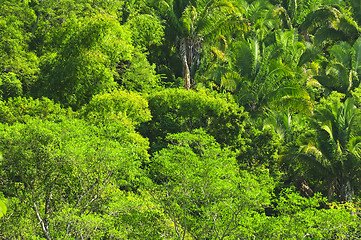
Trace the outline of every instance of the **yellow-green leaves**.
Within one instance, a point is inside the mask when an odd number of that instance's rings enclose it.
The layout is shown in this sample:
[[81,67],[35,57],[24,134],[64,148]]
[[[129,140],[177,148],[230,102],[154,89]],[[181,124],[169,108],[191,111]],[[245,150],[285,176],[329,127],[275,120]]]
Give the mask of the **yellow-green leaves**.
[[134,125],[138,125],[143,122],[151,120],[150,110],[148,108],[148,104],[147,100],[143,98],[140,94],[134,92],[130,92],[118,90],[108,93],[96,95],[93,97],[89,104],[84,107],[81,114],[87,119],[91,121],[100,122],[109,122],[124,118],[129,118]]

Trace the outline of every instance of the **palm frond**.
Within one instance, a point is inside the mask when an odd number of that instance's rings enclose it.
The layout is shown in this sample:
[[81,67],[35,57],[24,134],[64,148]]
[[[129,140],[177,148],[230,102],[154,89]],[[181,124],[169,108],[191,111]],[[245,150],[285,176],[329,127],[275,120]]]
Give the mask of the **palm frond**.
[[194,31],[196,18],[197,18],[197,9],[192,5],[188,5],[184,10],[180,19],[179,20],[179,21],[182,25],[183,28],[181,29],[189,36],[191,36]]
[[348,150],[355,156],[359,159],[361,160],[361,136],[357,136],[350,139],[348,146]]
[[334,138],[333,133],[332,124],[330,120],[328,120],[324,122],[321,125],[321,129],[322,129],[328,133],[331,139],[333,139]]
[[230,51],[234,53],[238,53],[234,56],[235,69],[236,67],[242,75],[250,75],[252,71],[256,71],[254,69],[255,63],[254,65],[255,59],[254,52],[251,48],[249,43],[245,41],[240,41],[235,43]]
[[352,69],[358,73],[358,75],[361,75],[361,37],[359,37],[355,42],[352,48],[354,49],[354,56],[352,62]]
[[217,58],[215,59],[220,59],[224,61],[226,60],[226,54],[220,50],[220,49],[213,46],[209,48],[211,49],[210,50],[212,54]]
[[343,15],[338,24],[338,29],[339,29],[344,32],[346,36],[347,36],[349,41],[351,40],[351,41],[353,40],[359,35],[360,31],[360,30],[357,24],[351,17],[344,15]]
[[350,45],[346,42],[340,42],[334,45],[330,48],[328,50],[332,58],[338,62],[346,66],[347,67],[351,67],[352,58],[352,54],[353,50],[352,51],[352,46]]
[[306,49],[301,56],[298,63],[298,66],[301,66],[307,63],[312,62],[316,60],[321,58],[323,52],[322,51],[318,46],[312,45],[306,45]]
[[316,45],[320,45],[321,44],[325,41],[329,40],[336,41],[343,41],[347,40],[347,37],[343,31],[334,28],[334,27],[326,25],[319,28],[316,32],[314,36],[314,42]]
[[234,92],[237,88],[237,82],[238,82],[240,78],[239,74],[233,71],[228,71],[222,76],[221,81],[221,86],[226,88],[228,90],[232,92]]
[[338,19],[341,14],[337,9],[330,6],[323,6],[323,7],[318,9],[318,10],[312,12],[307,15],[303,23],[299,26],[300,31],[304,31],[312,32],[317,28],[325,24],[325,23],[334,21]]
[[311,144],[307,144],[309,145],[304,145],[300,146],[299,151],[299,153],[302,153],[313,156],[315,158],[312,160],[317,160],[317,162],[321,162],[320,160],[323,156],[322,152],[315,146]]
[[286,137],[287,128],[288,130],[289,128],[289,121],[285,121],[285,118],[289,117],[283,112],[279,112],[271,111],[267,114],[268,116],[264,121],[264,127],[262,128],[273,128],[278,135],[280,139],[285,139]]
[[285,163],[296,165],[302,164],[302,168],[306,168],[307,173],[311,172],[317,174],[321,173],[325,175],[333,175],[333,169],[329,167],[331,166],[327,159],[324,158],[322,152],[313,145],[311,143],[306,145],[302,145],[297,147],[287,148],[286,153],[281,160]]
[[279,109],[286,111],[293,111],[307,113],[307,114],[312,113],[313,106],[309,95],[306,91],[300,88],[290,87],[283,87],[276,90],[272,92],[266,96],[267,102],[268,105],[274,108]]

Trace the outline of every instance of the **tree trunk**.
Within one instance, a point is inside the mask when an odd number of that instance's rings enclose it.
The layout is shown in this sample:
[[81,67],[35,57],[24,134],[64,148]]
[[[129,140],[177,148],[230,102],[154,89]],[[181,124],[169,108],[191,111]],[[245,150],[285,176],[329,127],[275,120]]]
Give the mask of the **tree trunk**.
[[180,50],[182,59],[183,69],[184,87],[185,89],[189,90],[191,87],[191,80],[190,71],[191,59],[189,59],[189,49],[188,42],[186,38],[182,38],[180,44]]
[[353,197],[354,197],[354,192],[351,186],[351,184],[349,180],[345,180],[342,182],[341,191],[341,201],[350,202],[351,202]]

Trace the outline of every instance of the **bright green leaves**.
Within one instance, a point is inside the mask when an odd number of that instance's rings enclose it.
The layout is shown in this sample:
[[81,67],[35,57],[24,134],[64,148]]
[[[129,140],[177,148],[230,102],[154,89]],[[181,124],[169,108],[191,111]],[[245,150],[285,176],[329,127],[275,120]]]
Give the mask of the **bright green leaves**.
[[[117,128],[117,135],[124,134],[118,139],[113,137],[115,133],[108,137],[113,129],[98,127],[88,124],[82,120],[64,120],[58,123],[33,119],[24,124],[16,123],[11,126],[5,125],[0,125],[0,148],[3,153],[3,158],[0,163],[2,171],[0,176],[6,180],[1,189],[5,196],[22,199],[28,204],[22,204],[22,209],[14,208],[15,214],[8,221],[11,227],[19,218],[31,220],[31,213],[38,215],[43,222],[47,222],[52,227],[44,229],[40,224],[39,229],[43,229],[43,234],[53,235],[57,232],[56,227],[58,223],[55,216],[60,216],[68,209],[68,220],[62,230],[75,237],[78,233],[76,222],[82,221],[84,227],[89,224],[97,224],[82,214],[91,213],[90,217],[102,214],[101,208],[103,204],[107,204],[107,196],[102,194],[105,189],[111,186],[127,191],[137,189],[143,181],[144,176],[140,167],[142,163],[147,161],[148,157],[146,150],[146,141],[140,137],[134,138],[129,130]],[[5,225],[2,232],[8,232]],[[20,210],[25,212],[19,217]],[[70,219],[78,219],[75,223]],[[31,231],[29,228],[23,231]]]
[[237,168],[234,153],[226,149],[221,149],[214,139],[201,130],[195,130],[191,133],[183,133],[170,135],[166,138],[170,143],[168,147],[155,154],[153,161],[150,165],[150,174],[156,185],[154,190],[157,198],[165,207],[166,212],[174,223],[174,228],[178,237],[191,235],[195,238],[214,238],[223,239],[226,235],[248,236],[241,230],[249,224],[242,221],[242,218],[270,203],[270,193],[273,188],[273,183],[267,172],[261,173],[257,176],[244,171],[239,172]]
[[71,28],[76,27],[77,31],[70,35],[69,39],[66,38],[59,51],[48,59],[42,68],[43,76],[41,83],[35,91],[42,95],[46,95],[68,106],[78,108],[90,100],[93,95],[115,88],[116,84],[113,77],[116,73],[116,68],[119,61],[126,61],[130,59],[133,48],[131,44],[130,34],[126,28],[119,25],[117,21],[111,17],[98,15],[84,20],[71,21],[67,26]]
[[261,219],[259,228],[255,236],[256,238],[265,239],[296,239],[309,238],[322,239],[341,238],[350,239],[354,238],[357,234],[360,223],[355,215],[350,214],[354,207],[352,204],[330,204],[327,209],[318,209],[321,207],[325,206],[326,199],[319,194],[309,198],[302,197],[291,189],[285,188],[280,194],[279,198],[275,201],[277,205],[278,216],[272,216]]
[[94,96],[90,102],[83,108],[82,113],[87,120],[98,122],[106,122],[118,119],[122,119],[124,117],[131,119],[133,124],[137,125],[143,122],[149,121],[151,118],[150,112],[148,108],[148,102],[138,94],[133,92],[129,92],[117,90],[112,92]]
[[154,45],[156,46],[161,45],[163,39],[164,33],[164,27],[161,22],[156,16],[148,14],[140,14],[130,18],[126,23],[132,31],[133,41],[136,45],[142,46],[148,48]]
[[244,120],[247,116],[243,109],[231,100],[221,95],[215,94],[211,94],[205,91],[189,91],[181,89],[169,89],[152,94],[148,97],[149,105],[153,119],[148,123],[144,124],[141,128],[142,133],[151,140],[152,144],[158,145],[162,143],[167,133],[174,133],[194,130],[192,129],[202,128],[216,139],[219,143],[232,145],[238,144],[244,131]]
[[314,35],[313,41],[315,45],[320,45],[328,41],[329,42],[346,41],[351,42],[355,40],[359,34],[360,30],[356,22],[352,18],[347,15],[347,11],[340,11],[340,7],[330,6],[325,5],[314,11],[308,14],[303,22],[300,26],[300,30],[306,35],[310,34]]
[[359,86],[360,82],[360,76],[361,70],[360,66],[361,62],[360,48],[361,38],[358,38],[352,46],[345,42],[340,42],[334,45],[328,49],[330,55],[329,59],[322,61],[319,71],[319,74],[314,77],[317,81],[323,85],[328,91],[338,91],[345,94],[350,95],[350,91],[354,89]]
[[320,105],[315,111],[315,115],[311,118],[312,134],[307,137],[304,142],[299,148],[297,153],[290,151],[289,156],[294,155],[294,159],[302,163],[302,167],[307,173],[307,178],[322,181],[323,186],[327,191],[329,201],[336,199],[340,201],[345,201],[350,202],[354,195],[355,191],[360,189],[354,181],[360,177],[360,170],[361,162],[359,149],[359,138],[361,133],[357,126],[360,124],[360,112],[354,105],[353,99],[348,98],[344,103],[340,103],[337,94],[333,94],[326,100],[324,105]]
[[[206,73],[210,78],[209,80],[216,82],[221,88],[232,92],[237,99],[238,103],[251,112],[258,111],[263,111],[265,107],[286,109],[292,109],[293,111],[312,112],[312,103],[307,91],[301,89],[301,81],[304,77],[304,73],[297,65],[302,54],[305,48],[304,44],[295,30],[282,31],[277,30],[272,33],[270,33],[267,40],[261,41],[257,39],[240,39],[236,40],[229,45],[225,52],[225,57],[217,59],[212,65]],[[269,39],[273,39],[272,43]]]
[[[14,73],[13,78],[17,78],[27,89],[34,83],[38,70],[38,60],[35,54],[29,50],[28,43],[31,35],[30,30],[35,20],[35,14],[29,7],[27,3],[9,0],[1,2],[0,11],[0,72],[5,75],[9,73]],[[1,78],[6,78],[6,76],[2,76]],[[0,85],[4,85],[1,82]]]
[[195,23],[198,13],[197,15],[197,11],[195,7],[191,5],[188,5],[183,11],[180,20],[179,20],[185,35],[187,36],[191,36],[194,34],[195,28]]
[[44,120],[57,121],[68,117],[71,118],[75,116],[74,112],[69,109],[63,109],[59,104],[55,104],[52,100],[45,98],[40,99],[36,99],[21,97],[11,98],[4,102],[0,101],[0,110],[1,122],[11,124],[18,122],[24,123],[33,118],[36,118]]
[[6,214],[7,210],[7,208],[5,204],[1,199],[0,201],[0,218],[4,216]]
[[94,95],[116,89],[119,85],[127,89],[142,91],[149,91],[158,85],[158,78],[154,70],[155,66],[150,65],[142,51],[134,47],[132,41],[132,34],[126,25],[120,25],[116,18],[110,15],[94,15],[94,16],[82,19],[77,19],[71,18],[57,31],[53,33],[58,40],[58,45],[53,53],[49,53],[43,57],[42,72],[40,80],[37,85],[33,90],[37,95],[49,97],[63,104],[77,109],[89,101]]

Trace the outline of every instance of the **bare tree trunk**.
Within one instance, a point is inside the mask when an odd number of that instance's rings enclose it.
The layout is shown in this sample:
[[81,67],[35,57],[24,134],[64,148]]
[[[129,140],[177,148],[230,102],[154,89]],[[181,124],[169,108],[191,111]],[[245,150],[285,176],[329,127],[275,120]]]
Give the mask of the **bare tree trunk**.
[[191,87],[191,81],[190,70],[190,66],[191,62],[189,60],[188,53],[189,49],[188,48],[187,40],[186,38],[182,38],[180,44],[180,50],[182,59],[183,69],[184,87],[185,89],[189,90]]

